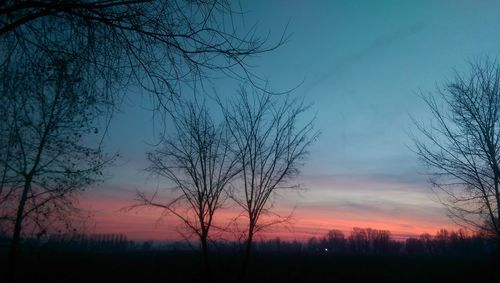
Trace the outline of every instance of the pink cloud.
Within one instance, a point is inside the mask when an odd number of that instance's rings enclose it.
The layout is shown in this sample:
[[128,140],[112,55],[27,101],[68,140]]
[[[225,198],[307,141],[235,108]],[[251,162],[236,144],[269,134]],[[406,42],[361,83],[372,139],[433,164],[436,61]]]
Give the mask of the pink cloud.
[[[262,238],[277,237],[301,240],[314,236],[321,236],[331,229],[338,229],[348,232],[353,227],[368,227],[389,230],[398,238],[423,233],[433,233],[442,228],[456,228],[446,216],[441,206],[430,199],[424,189],[407,186],[402,189],[397,189],[401,185],[396,182],[385,182],[379,179],[376,183],[364,178],[351,180],[346,178],[332,181],[327,178],[319,178],[317,182],[313,179],[307,179],[309,190],[305,192],[280,194],[275,204],[276,210],[283,216],[293,211],[293,221],[288,225],[276,226],[259,234]],[[133,190],[123,189],[129,195],[116,197],[112,194],[118,188],[104,189],[99,192],[87,194],[81,201],[81,207],[92,211],[94,224],[88,229],[95,233],[123,233],[132,239],[173,240],[181,239],[182,224],[173,216],[162,216],[162,210],[147,208],[125,212],[123,208],[134,204]],[[216,225],[224,227],[241,212],[235,207],[228,207],[219,211]],[[240,228],[245,226],[245,219],[240,217],[236,223]]]

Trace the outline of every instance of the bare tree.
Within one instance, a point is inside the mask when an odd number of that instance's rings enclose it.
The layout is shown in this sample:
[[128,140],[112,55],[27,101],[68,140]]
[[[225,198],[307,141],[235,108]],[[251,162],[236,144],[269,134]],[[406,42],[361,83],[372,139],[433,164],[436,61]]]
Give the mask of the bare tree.
[[422,96],[433,117],[432,124],[427,125],[416,122],[419,135],[414,138],[416,152],[423,163],[429,166],[432,185],[440,199],[450,214],[457,223],[476,229],[486,229],[500,239],[499,215],[500,197],[499,187],[500,181],[500,66],[497,62],[488,59],[482,62],[477,61],[470,64],[470,74],[457,74],[453,80],[448,82],[438,89],[436,96]]
[[255,25],[247,29],[239,18],[243,15],[227,0],[190,1],[184,0],[40,0],[8,0],[0,2],[0,62],[8,58],[13,50],[21,50],[29,54],[41,51],[51,54],[65,54],[88,64],[93,68],[93,75],[101,80],[103,85],[111,91],[107,94],[113,94],[122,87],[133,84],[155,94],[159,107],[167,105],[171,98],[170,94],[179,94],[183,86],[191,87],[195,84],[215,75],[221,75],[258,82],[259,78],[253,74],[247,62],[248,57],[272,50],[284,43],[280,37],[275,44],[269,44],[268,36],[258,37]]
[[101,94],[96,92],[92,82],[85,79],[86,70],[78,62],[62,57],[46,57],[44,53],[31,54],[30,58],[16,56],[16,62],[5,62],[1,84],[2,114],[0,167],[2,171],[0,198],[1,202],[0,211],[3,222],[12,223],[12,242],[10,252],[11,271],[13,271],[19,243],[23,232],[28,229],[42,233],[51,226],[56,225],[75,211],[75,195],[100,178],[102,169],[109,161],[102,152],[100,146],[100,139],[96,139],[97,146],[89,146],[98,131],[98,119],[106,106]]
[[[233,199],[243,210],[248,220],[245,236],[245,248],[243,261],[239,280],[244,281],[253,240],[256,233],[267,227],[287,220],[280,217],[271,211],[273,195],[280,189],[298,187],[290,183],[291,178],[298,174],[300,165],[307,154],[307,149],[319,134],[313,130],[313,119],[302,120],[301,115],[309,108],[303,104],[291,98],[287,95],[274,95],[264,92],[248,93],[246,89],[242,87],[236,100],[231,101],[228,106],[223,106],[225,118],[234,141],[232,144],[235,152],[240,152],[239,164],[241,171],[238,178],[233,183],[235,190],[232,195]],[[266,216],[271,216],[270,221],[264,221]]]
[[15,156],[13,152],[15,147],[14,125],[12,122],[12,117],[8,114],[10,109],[16,105],[9,96],[5,95],[5,85],[7,77],[3,77],[2,94],[0,97],[0,162],[1,168],[0,175],[0,234],[7,235],[9,232],[12,220],[6,212],[7,205],[12,198],[15,192],[21,184],[21,179],[17,175],[13,173],[9,166]]
[[237,155],[230,151],[230,136],[225,125],[215,121],[204,104],[200,104],[196,102],[177,103],[176,112],[172,113],[172,123],[175,127],[175,133],[164,137],[160,148],[147,154],[151,164],[147,170],[156,175],[164,178],[174,186],[170,189],[177,195],[164,203],[157,199],[156,194],[149,198],[143,193],[139,193],[140,206],[144,205],[162,208],[167,214],[172,214],[181,219],[186,228],[200,240],[204,261],[204,267],[208,280],[211,281],[208,243],[216,214],[226,199],[225,189],[229,182],[239,171],[237,164]]

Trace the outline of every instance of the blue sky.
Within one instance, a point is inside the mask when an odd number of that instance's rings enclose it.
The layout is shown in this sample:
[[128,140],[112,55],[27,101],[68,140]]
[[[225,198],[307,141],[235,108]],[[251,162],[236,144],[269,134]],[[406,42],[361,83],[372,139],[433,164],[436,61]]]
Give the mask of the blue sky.
[[[312,114],[317,113],[316,127],[322,132],[320,139],[312,146],[310,155],[299,180],[309,190],[282,196],[277,200],[284,210],[295,206],[296,231],[314,230],[315,224],[322,231],[337,227],[349,229],[349,223],[394,229],[402,233],[430,231],[436,227],[451,225],[442,208],[435,201],[424,176],[425,168],[421,167],[411,149],[411,141],[407,134],[412,128],[411,116],[425,120],[429,118],[424,105],[417,95],[418,91],[433,91],[436,85],[453,77],[453,71],[467,71],[467,61],[485,56],[496,57],[500,50],[500,1],[248,1],[240,1],[245,14],[245,23],[248,27],[256,22],[263,35],[270,31],[271,40],[277,40],[286,26],[290,41],[277,50],[253,59],[254,71],[268,80],[271,88],[277,90],[289,89],[301,84],[292,94],[314,104]],[[118,166],[109,170],[107,181],[87,195],[88,199],[96,197],[122,200],[124,204],[132,200],[136,188],[152,188],[158,184],[141,171],[146,167],[145,153],[155,141],[152,113],[144,108],[149,104],[135,90],[113,121],[106,142],[109,149],[118,149],[122,157]],[[96,209],[96,229],[106,230],[111,226],[125,227],[128,218],[140,216],[120,215],[123,226],[111,223],[117,207],[101,207],[95,204],[87,204],[88,208]],[[218,79],[213,86],[220,94],[229,95],[237,85],[230,79]],[[140,227],[129,227],[127,231],[157,231],[152,213]],[[319,212],[322,216],[320,226],[315,220]],[[110,216],[101,217],[99,213]]]

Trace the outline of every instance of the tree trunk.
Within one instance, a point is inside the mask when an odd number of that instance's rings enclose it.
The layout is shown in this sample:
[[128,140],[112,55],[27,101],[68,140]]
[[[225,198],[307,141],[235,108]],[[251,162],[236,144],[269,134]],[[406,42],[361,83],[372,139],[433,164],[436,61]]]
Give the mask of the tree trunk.
[[209,259],[208,242],[207,237],[208,236],[204,235],[200,237],[202,246],[203,259],[204,263],[204,270],[206,278],[205,279],[207,280],[204,281],[211,283],[213,282],[212,277],[210,263]]
[[243,283],[241,282],[245,282],[246,273],[247,273],[248,264],[250,256],[252,246],[253,238],[253,230],[252,228],[250,232],[249,230],[248,240],[247,238],[244,254],[244,256],[239,276],[239,278],[238,282]]
[[19,204],[16,217],[9,255],[9,269],[8,269],[10,281],[13,281],[15,273],[19,242],[22,228],[23,217],[25,205],[27,198],[31,186],[31,182],[32,176],[26,177],[24,186],[21,198]]

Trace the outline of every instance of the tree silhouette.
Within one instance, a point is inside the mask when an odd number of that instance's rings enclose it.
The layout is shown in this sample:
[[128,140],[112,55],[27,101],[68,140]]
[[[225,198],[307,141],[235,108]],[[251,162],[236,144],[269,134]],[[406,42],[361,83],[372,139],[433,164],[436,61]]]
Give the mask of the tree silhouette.
[[168,213],[172,214],[181,219],[187,228],[199,238],[202,247],[206,276],[211,281],[210,265],[208,251],[208,242],[216,213],[221,207],[226,199],[225,188],[240,170],[237,159],[241,157],[230,150],[231,137],[225,124],[214,121],[205,105],[194,102],[177,103],[176,111],[172,115],[172,122],[175,127],[175,133],[163,137],[161,147],[152,152],[148,153],[149,166],[148,171],[169,181],[174,186],[170,189],[176,193],[174,198],[166,202],[157,199],[156,194],[150,197],[143,193],[139,193],[140,206],[144,205],[163,208]]
[[0,2],[0,62],[8,58],[13,50],[30,54],[45,52],[49,56],[56,54],[64,54],[88,65],[87,68],[92,69],[92,75],[101,80],[101,85],[111,90],[106,95],[114,95],[126,86],[135,85],[154,94],[157,100],[156,107],[166,107],[171,99],[175,98],[186,85],[190,87],[216,74],[247,80],[257,83],[260,79],[254,75],[247,62],[248,57],[273,50],[283,43],[284,38],[279,38],[275,44],[269,44],[269,37],[258,37],[255,26],[245,27],[243,21],[238,21],[243,14],[234,9],[230,1],[222,0],[196,1],[174,0],[81,0],[71,1],[49,0],[9,0]]
[[106,158],[101,150],[99,138],[96,146],[90,146],[92,139],[98,132],[98,120],[106,103],[100,93],[96,93],[91,81],[85,79],[85,70],[78,62],[64,58],[49,58],[41,54],[29,58],[16,56],[16,61],[5,62],[1,79],[2,99],[1,153],[0,166],[2,170],[2,184],[0,194],[1,203],[0,210],[5,225],[12,229],[12,242],[10,252],[10,261],[13,268],[23,228],[37,230],[43,233],[48,227],[68,218],[75,210],[75,195],[100,178],[102,168],[114,158]]
[[[277,190],[296,187],[288,181],[299,173],[299,167],[307,153],[308,148],[318,135],[313,129],[312,120],[301,121],[301,116],[308,108],[304,105],[286,95],[276,96],[265,92],[261,93],[249,93],[242,87],[237,98],[233,100],[226,106],[221,103],[230,132],[233,139],[232,146],[235,152],[239,152],[239,164],[241,171],[238,178],[233,182],[235,189],[232,195],[233,200],[243,209],[245,215],[248,219],[248,225],[246,229],[245,252],[239,280],[244,280],[253,240],[256,233],[271,225],[288,221],[272,212],[272,199]],[[269,221],[263,221],[265,216],[270,216],[274,218]]]
[[499,185],[500,181],[500,67],[497,62],[487,59],[482,62],[478,61],[470,64],[470,72],[466,74],[457,74],[453,80],[448,82],[438,89],[437,96],[422,96],[434,119],[429,126],[415,122],[420,135],[414,138],[416,152],[421,161],[430,168],[430,180],[441,201],[447,209],[451,216],[461,224],[477,229],[486,229],[500,239],[499,215],[500,197]]

